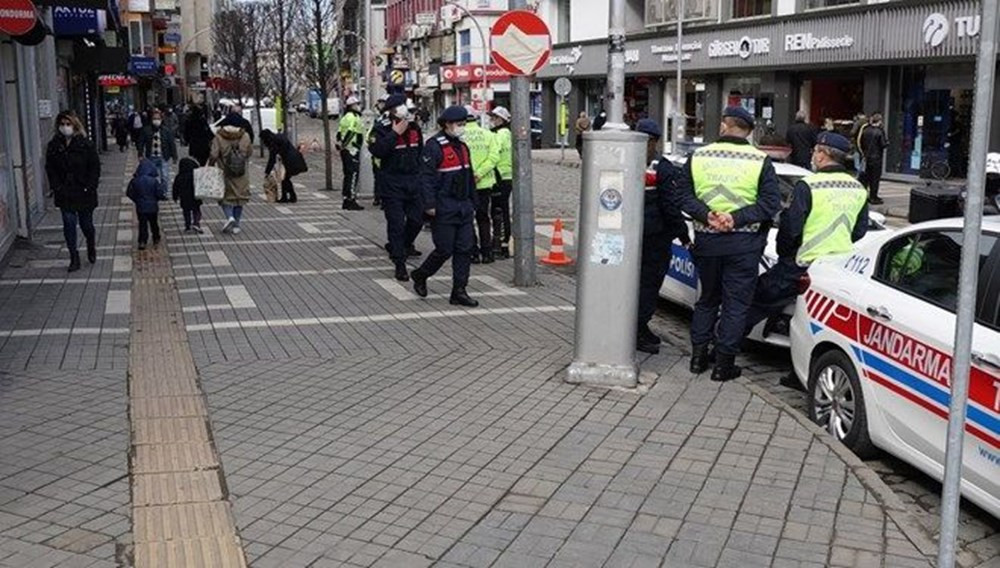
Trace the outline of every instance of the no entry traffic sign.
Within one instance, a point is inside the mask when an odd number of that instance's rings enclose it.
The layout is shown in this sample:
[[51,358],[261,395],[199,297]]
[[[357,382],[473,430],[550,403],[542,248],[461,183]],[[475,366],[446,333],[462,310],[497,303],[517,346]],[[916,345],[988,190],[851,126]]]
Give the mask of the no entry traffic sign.
[[26,34],[35,26],[36,20],[35,8],[31,0],[6,0],[0,4],[0,31],[15,36]]
[[508,12],[499,18],[492,28],[490,35],[491,57],[495,63],[512,75],[531,75],[538,71],[547,61],[551,52],[551,38],[549,30],[544,21],[532,12],[518,10]]

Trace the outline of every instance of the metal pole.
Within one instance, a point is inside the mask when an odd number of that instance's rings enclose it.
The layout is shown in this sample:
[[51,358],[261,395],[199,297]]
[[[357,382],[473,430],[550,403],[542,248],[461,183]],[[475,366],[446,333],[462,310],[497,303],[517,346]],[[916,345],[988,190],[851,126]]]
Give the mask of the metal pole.
[[366,94],[365,99],[365,108],[370,109],[374,107],[374,100],[371,87],[371,57],[369,47],[369,42],[371,35],[371,0],[364,0],[364,9],[363,14],[364,24],[361,28],[364,36],[364,48],[362,54],[362,64]]
[[672,150],[674,154],[679,154],[678,142],[684,139],[686,134],[684,92],[682,81],[683,41],[683,23],[685,7],[685,0],[679,0],[677,16],[677,44],[675,52],[677,57],[676,68],[676,98],[675,102],[673,146]]
[[559,135],[560,151],[560,162],[565,162],[565,152],[567,129],[564,116],[565,108],[564,109],[565,101],[565,97],[561,95],[559,96],[558,117],[557,122],[559,125],[560,131]]
[[[529,78],[524,76],[516,76],[511,78],[512,127],[514,151],[513,156],[513,205],[515,214],[513,224],[515,254],[514,259],[514,284],[519,287],[536,286],[535,232],[535,221],[533,200],[531,148]],[[526,0],[510,0],[510,10],[525,9]]]
[[942,497],[941,524],[938,557],[938,568],[951,568],[955,565],[963,449],[971,365],[976,356],[972,351],[985,183],[985,164],[988,148],[997,48],[998,0],[984,0],[982,4],[982,23],[977,68],[967,191],[954,346],[954,358]]
[[624,55],[625,47],[625,0],[612,0],[610,4],[609,31],[609,60],[607,87],[607,95],[610,105],[608,111],[607,122],[603,128],[614,130],[627,130],[628,126],[624,122],[624,101],[625,67]]
[[[455,2],[455,0],[446,0],[445,3],[453,6],[458,9],[473,22],[480,38],[483,49],[483,61],[481,66],[482,78],[482,92],[484,107],[486,102],[486,95],[488,84],[487,69],[491,58],[489,52],[489,45],[478,21],[465,7]],[[520,8],[526,7],[524,0],[511,0],[511,10],[520,9],[514,6],[520,3]],[[480,119],[480,125],[485,128],[489,128],[488,122],[488,117],[482,112]]]

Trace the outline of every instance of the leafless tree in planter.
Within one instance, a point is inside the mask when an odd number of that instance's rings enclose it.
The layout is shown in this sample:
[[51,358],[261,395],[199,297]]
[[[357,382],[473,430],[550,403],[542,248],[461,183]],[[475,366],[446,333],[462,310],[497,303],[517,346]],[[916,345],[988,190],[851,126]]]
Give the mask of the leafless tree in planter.
[[238,100],[242,100],[245,90],[253,81],[252,69],[255,62],[253,45],[254,25],[249,8],[245,6],[237,6],[232,8],[218,12],[212,22],[212,33],[215,52],[213,59],[224,77],[233,84],[233,94]]
[[336,73],[337,65],[333,56],[337,39],[338,0],[301,0],[302,6],[295,28],[301,32],[296,36],[310,38],[304,46],[301,73],[311,86],[315,86],[320,93],[321,117],[323,124],[323,136],[325,165],[325,190],[333,191],[332,164],[331,128],[329,116],[328,99],[331,91],[336,92]]

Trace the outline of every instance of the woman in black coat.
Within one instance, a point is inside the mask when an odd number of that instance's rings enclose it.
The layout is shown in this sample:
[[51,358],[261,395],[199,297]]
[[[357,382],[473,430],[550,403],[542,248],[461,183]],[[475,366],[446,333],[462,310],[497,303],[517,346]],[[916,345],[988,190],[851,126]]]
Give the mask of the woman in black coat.
[[270,175],[279,157],[285,171],[284,177],[281,181],[281,197],[277,202],[282,203],[297,203],[297,197],[292,180],[294,176],[307,171],[307,165],[302,155],[283,133],[274,133],[269,130],[264,130],[261,134],[261,142],[269,151],[269,158],[265,170],[265,177]]
[[188,152],[191,157],[198,161],[199,166],[204,166],[209,159],[211,143],[214,137],[206,118],[204,108],[198,105],[192,105],[190,115],[185,122],[184,138],[188,144]]
[[45,167],[51,189],[54,195],[55,206],[61,210],[65,241],[70,253],[69,272],[79,270],[81,265],[77,244],[77,224],[86,238],[88,261],[96,263],[96,233],[92,215],[98,204],[97,190],[99,185],[101,164],[96,149],[86,137],[82,122],[70,111],[62,111],[56,118],[57,131],[47,147]]

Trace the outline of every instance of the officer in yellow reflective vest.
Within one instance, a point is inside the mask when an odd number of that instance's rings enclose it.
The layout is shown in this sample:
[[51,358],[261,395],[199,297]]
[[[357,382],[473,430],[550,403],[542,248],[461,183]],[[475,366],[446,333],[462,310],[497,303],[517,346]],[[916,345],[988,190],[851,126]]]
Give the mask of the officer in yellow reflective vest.
[[336,144],[341,156],[343,171],[343,210],[363,210],[364,208],[357,203],[357,186],[360,167],[360,152],[365,133],[360,114],[360,101],[357,97],[352,95],[346,99],[346,110],[340,118],[336,140]]
[[765,326],[764,335],[768,335],[776,322],[772,319],[797,297],[799,280],[813,261],[825,256],[847,254],[853,249],[852,245],[866,234],[869,223],[866,188],[848,172],[846,165],[851,148],[850,141],[842,135],[832,132],[823,132],[818,137],[811,158],[815,173],[799,181],[794,187],[790,205],[781,215],[777,238],[778,262],[760,277],[745,329],[748,333],[765,318],[770,318]]
[[512,192],[512,133],[510,129],[511,114],[504,106],[497,106],[490,113],[493,125],[493,132],[496,138],[498,153],[498,160],[496,168],[497,183],[494,187],[491,199],[492,218],[494,237],[494,255],[496,259],[510,259],[509,243],[512,233],[510,200]]
[[462,140],[469,147],[476,190],[475,201],[475,217],[478,230],[477,245],[470,260],[474,264],[494,262],[492,246],[491,216],[490,203],[493,188],[496,184],[495,171],[499,156],[494,134],[480,125],[478,112],[471,107],[465,107],[468,115],[466,128]]
[[708,370],[710,345],[714,338],[717,361],[711,377],[713,381],[729,381],[742,373],[734,360],[744,335],[745,321],[752,302],[758,274],[758,265],[765,245],[768,228],[780,208],[780,192],[775,171],[767,155],[753,147],[748,140],[754,125],[754,116],[742,107],[732,106],[725,109],[718,141],[698,149],[687,159],[684,174],[678,179],[677,206],[694,220],[695,237],[692,253],[701,285],[701,293],[694,310],[691,332],[693,351],[689,367],[693,374]]

